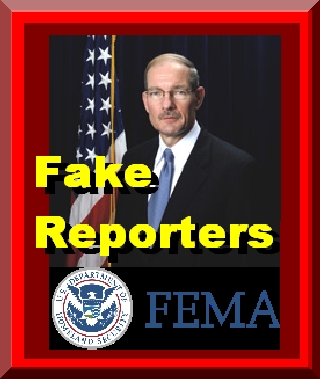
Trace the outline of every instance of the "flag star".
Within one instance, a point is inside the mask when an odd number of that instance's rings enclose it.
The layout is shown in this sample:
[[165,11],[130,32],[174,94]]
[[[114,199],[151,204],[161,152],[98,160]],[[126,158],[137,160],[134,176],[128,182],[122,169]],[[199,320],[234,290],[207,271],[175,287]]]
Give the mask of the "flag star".
[[87,135],[91,135],[93,141],[94,133],[98,132],[94,129],[94,122],[92,125],[88,124],[87,125],[89,129],[86,134]]
[[104,75],[100,73],[100,77],[101,79],[99,83],[98,83],[99,85],[104,84],[105,86],[106,91],[107,89],[108,83],[111,83],[112,81],[108,76],[108,71],[106,75]]
[[111,127],[111,120],[110,122],[109,120],[108,125],[102,124],[104,128],[104,132],[100,135],[102,136],[110,134],[109,133],[109,131]]
[[80,129],[80,125],[78,125],[78,135],[83,132],[81,128]]
[[92,50],[88,49],[89,53],[89,57],[85,60],[87,61],[91,61],[93,65],[94,63],[94,50]]
[[79,162],[79,158],[83,157],[82,153],[81,155],[80,152],[80,148],[77,148],[77,152],[76,157],[78,164]]
[[91,85],[93,91],[94,83],[94,75],[92,75],[88,74],[89,78],[89,81],[85,84],[87,85]]
[[86,149],[86,150],[88,154],[86,158],[85,159],[85,160],[90,159],[91,159],[91,163],[93,164],[93,161],[96,157],[96,155],[94,151],[95,149],[95,148],[94,146],[92,150],[91,150],[87,148]]
[[109,47],[108,47],[104,50],[100,48],[99,47],[100,53],[100,57],[99,55],[98,60],[104,60],[104,61],[106,65],[107,60],[111,58],[112,56],[108,54],[108,51]]
[[86,110],[90,110],[90,108],[93,115],[94,111],[94,98],[92,99],[87,98],[87,99],[89,103],[89,105],[84,109]]
[[109,96],[105,101],[102,97],[101,100],[103,102],[103,106],[101,108],[100,106],[100,111],[101,111],[105,110],[107,113],[108,115],[108,111],[110,107],[111,109],[111,105],[109,104],[110,98]]
[[108,35],[104,35],[104,39],[106,40],[107,36]]

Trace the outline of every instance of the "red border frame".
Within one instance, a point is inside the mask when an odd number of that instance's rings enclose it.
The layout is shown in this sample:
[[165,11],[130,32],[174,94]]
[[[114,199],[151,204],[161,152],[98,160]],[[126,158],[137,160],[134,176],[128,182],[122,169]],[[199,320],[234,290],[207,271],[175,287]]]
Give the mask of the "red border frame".
[[[315,289],[316,276],[312,277],[312,269],[319,260],[311,254],[311,215],[311,166],[312,148],[311,131],[312,67],[311,63],[313,40],[312,20],[313,12],[252,12],[186,13],[136,12],[133,19],[130,13],[112,12],[112,25],[105,24],[109,12],[12,12],[12,21],[12,196],[15,200],[12,206],[12,301],[12,368],[19,368],[81,368],[157,368],[277,368],[278,377],[290,372],[291,377],[316,377],[319,373],[319,367],[314,359],[315,351],[319,346],[315,338],[312,321],[312,311],[316,310],[315,296],[311,289]],[[36,191],[37,201],[31,203],[29,194],[35,194],[35,155],[48,155],[48,68],[48,34],[129,34],[134,26],[136,34],[145,34],[146,24],[157,24],[162,31],[173,35],[174,26],[178,21],[180,34],[190,34],[190,25],[196,26],[196,34],[209,34],[206,30],[210,28],[220,34],[281,34],[283,59],[282,66],[282,88],[291,101],[282,96],[282,141],[289,136],[288,129],[292,128],[292,141],[285,140],[282,147],[282,207],[289,210],[290,204],[284,197],[284,189],[291,190],[288,196],[298,201],[295,211],[299,224],[286,228],[281,226],[282,247],[286,241],[287,246],[281,256],[281,352],[214,352],[210,354],[200,351],[201,356],[191,360],[192,355],[178,352],[175,359],[172,353],[157,358],[150,352],[145,352],[144,358],[134,352],[118,352],[94,351],[49,352],[44,350],[39,340],[46,341],[46,324],[33,324],[38,331],[24,328],[24,323],[28,324],[33,321],[25,310],[32,301],[42,302],[43,296],[35,297],[36,293],[48,293],[48,279],[47,275],[48,259],[41,250],[31,248],[24,252],[24,241],[29,242],[26,246],[35,246],[35,230],[31,216],[48,214],[48,199],[40,190]],[[36,84],[40,77],[42,92],[33,90],[37,99],[26,96]],[[294,309],[298,303],[298,312],[292,312],[293,323],[285,316],[286,308],[284,304]],[[245,370],[246,377],[262,377],[262,370]],[[295,183],[298,167],[301,175],[296,181],[297,187],[290,188],[290,180]],[[228,376],[239,375],[239,370],[228,370]],[[284,68],[295,75],[291,79],[285,75]],[[25,59],[32,53],[34,58],[33,65]],[[35,274],[43,284],[40,289],[34,278]],[[48,308],[42,314],[44,320],[48,320]],[[299,97],[288,95],[297,90]],[[35,119],[35,105],[39,108]],[[20,186],[24,182],[24,194]],[[294,372],[285,369],[301,369]],[[298,326],[297,331],[289,328]],[[20,165],[24,161],[24,171]],[[294,348],[298,340],[298,349]]]

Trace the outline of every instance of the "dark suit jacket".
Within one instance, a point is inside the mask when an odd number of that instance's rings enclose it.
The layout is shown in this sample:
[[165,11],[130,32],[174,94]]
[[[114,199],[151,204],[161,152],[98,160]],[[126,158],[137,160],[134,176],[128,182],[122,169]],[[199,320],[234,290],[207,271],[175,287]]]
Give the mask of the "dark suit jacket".
[[[168,224],[174,223],[179,224],[185,217],[190,216],[192,223],[199,224],[199,228],[207,224],[220,224],[228,233],[230,223],[268,223],[265,217],[263,188],[261,181],[260,172],[254,159],[245,152],[201,129],[199,137],[187,161],[176,186],[173,191],[161,223]],[[250,251],[249,254],[238,254],[238,250],[214,249],[210,251],[199,245],[203,254],[195,254],[189,249],[185,249],[177,242],[178,248],[171,249],[171,255],[168,250],[162,249],[158,254],[153,254],[146,248],[147,254],[143,253],[140,249],[135,249],[127,254],[118,254],[119,262],[111,266],[156,266],[165,267],[172,266],[181,267],[189,266],[193,267],[202,266],[248,266],[248,255],[259,257],[259,253]],[[120,224],[128,231],[137,224],[147,224],[148,195],[139,194],[134,189],[130,189],[131,194],[119,194],[116,211],[116,218],[115,223]],[[128,151],[124,156],[122,170],[125,170],[128,165],[142,163],[147,165],[153,172],[155,159],[158,147],[158,136]]]

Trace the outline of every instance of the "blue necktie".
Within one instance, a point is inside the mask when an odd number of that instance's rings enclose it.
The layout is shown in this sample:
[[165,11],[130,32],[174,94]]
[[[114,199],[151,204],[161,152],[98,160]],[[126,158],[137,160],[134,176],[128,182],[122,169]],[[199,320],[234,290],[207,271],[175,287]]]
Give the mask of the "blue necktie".
[[173,161],[174,157],[171,149],[167,148],[164,151],[164,156],[165,162],[163,167],[160,173],[159,182],[159,186],[157,191],[151,195],[148,205],[148,224],[152,227],[157,231],[161,220],[170,197],[172,179],[173,175]]

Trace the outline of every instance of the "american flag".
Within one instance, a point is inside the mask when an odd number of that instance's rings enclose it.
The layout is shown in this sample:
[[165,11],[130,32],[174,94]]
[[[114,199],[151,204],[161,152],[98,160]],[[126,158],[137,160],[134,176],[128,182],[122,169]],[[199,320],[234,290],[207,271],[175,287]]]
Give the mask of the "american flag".
[[[122,157],[127,149],[125,132],[122,122],[119,91],[119,81],[115,74],[114,63],[114,44],[115,36],[106,35],[102,36],[92,35],[87,37],[84,59],[84,69],[82,85],[82,102],[80,106],[80,117],[78,129],[78,145],[76,153],[77,162],[87,164],[91,171],[95,171],[95,156],[106,156],[106,163],[121,163]],[[81,223],[90,225],[99,233],[100,223],[113,223],[114,217],[116,192],[112,195],[103,193],[104,188],[99,188],[99,194],[86,193],[78,195],[72,191],[72,197],[69,224],[73,226]],[[101,257],[99,253],[95,254],[83,254],[75,248],[76,254],[67,256],[67,266],[74,267],[99,267],[106,264],[105,257]]]

